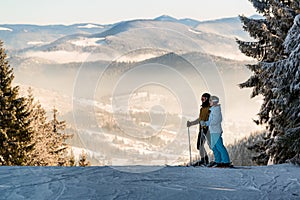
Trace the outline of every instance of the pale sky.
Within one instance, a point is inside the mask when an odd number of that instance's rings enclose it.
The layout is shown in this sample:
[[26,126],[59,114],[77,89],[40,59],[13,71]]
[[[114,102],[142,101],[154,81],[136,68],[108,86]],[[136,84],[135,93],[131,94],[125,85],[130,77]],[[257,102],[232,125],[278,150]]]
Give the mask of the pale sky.
[[0,7],[0,24],[62,24],[85,23],[91,23],[106,24],[133,19],[151,19],[163,15],[169,15],[178,19],[185,18],[191,18],[199,21],[229,17],[234,17],[242,14],[249,16],[255,14],[255,10],[252,5],[248,0],[146,0],[105,0],[107,1],[99,0],[1,0]]

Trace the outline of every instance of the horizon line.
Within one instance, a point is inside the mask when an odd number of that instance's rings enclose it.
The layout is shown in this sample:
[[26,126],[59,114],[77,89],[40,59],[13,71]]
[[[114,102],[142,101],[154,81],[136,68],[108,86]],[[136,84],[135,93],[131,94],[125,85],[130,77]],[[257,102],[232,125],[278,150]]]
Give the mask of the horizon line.
[[[223,19],[238,18],[239,16],[240,15],[234,16],[227,16],[215,18],[211,18],[200,20],[193,18],[187,17],[181,18],[177,18],[170,15],[164,14],[161,15],[153,18],[132,18],[121,20],[116,22],[100,23],[92,21],[91,22],[85,21],[87,22],[79,22],[75,21],[70,23],[59,22],[53,23],[41,23],[27,22],[7,23],[6,22],[4,23],[0,22],[1,25],[30,25],[45,26],[58,25],[69,26],[79,24],[86,24],[105,25],[111,25],[116,24],[122,22],[132,21],[139,20],[150,20],[148,21],[154,20],[161,17],[169,17],[178,20],[185,20],[189,19],[192,20],[197,21],[200,23],[202,22],[215,21]],[[254,16],[259,16],[261,15],[255,13],[247,17],[249,17],[250,18]]]

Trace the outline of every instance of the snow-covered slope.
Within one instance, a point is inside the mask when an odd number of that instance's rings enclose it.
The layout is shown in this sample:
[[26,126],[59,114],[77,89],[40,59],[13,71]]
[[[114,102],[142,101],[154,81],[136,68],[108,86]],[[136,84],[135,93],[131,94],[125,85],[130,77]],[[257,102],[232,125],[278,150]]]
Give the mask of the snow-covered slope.
[[132,199],[148,199],[146,200],[169,199],[176,200],[187,199],[191,200],[198,199],[206,199],[213,200],[217,199],[246,200],[250,199],[263,200],[267,199],[278,200],[286,199],[291,200],[295,200],[300,198],[300,178],[299,167],[294,166],[287,164],[279,165],[259,167],[251,167],[251,169],[231,169],[209,168],[177,167],[150,166],[112,167],[85,167],[87,168],[76,167],[0,167],[0,185],[1,199],[11,200],[28,199],[32,200],[55,199],[63,200],[66,199]]

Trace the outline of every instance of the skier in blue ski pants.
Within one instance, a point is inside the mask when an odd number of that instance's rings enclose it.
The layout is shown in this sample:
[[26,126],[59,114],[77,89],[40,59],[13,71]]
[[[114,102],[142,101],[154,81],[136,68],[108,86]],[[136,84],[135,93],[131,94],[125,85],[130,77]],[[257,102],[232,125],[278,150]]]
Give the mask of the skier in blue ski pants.
[[206,124],[209,128],[210,136],[210,146],[212,150],[214,155],[215,161],[212,166],[213,167],[229,167],[230,165],[230,161],[228,153],[223,143],[222,134],[223,131],[221,126],[222,118],[221,108],[219,102],[219,98],[215,96],[211,96],[210,101],[210,107],[211,105],[209,118]]

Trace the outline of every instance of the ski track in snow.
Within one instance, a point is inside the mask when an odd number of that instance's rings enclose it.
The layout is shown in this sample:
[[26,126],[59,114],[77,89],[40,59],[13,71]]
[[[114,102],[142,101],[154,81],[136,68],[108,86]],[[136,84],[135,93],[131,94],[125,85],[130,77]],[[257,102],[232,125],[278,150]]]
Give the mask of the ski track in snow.
[[[159,170],[145,173],[132,173],[121,171],[116,167],[42,167],[0,167],[0,199],[11,199],[15,200],[22,199],[96,199],[182,199],[252,199],[260,200],[275,199],[300,199],[300,181],[299,167],[287,164],[282,165],[278,165],[258,167],[251,167],[251,169],[227,169],[192,167],[165,167]],[[150,167],[134,166],[129,168],[136,172],[142,168],[146,169]]]

